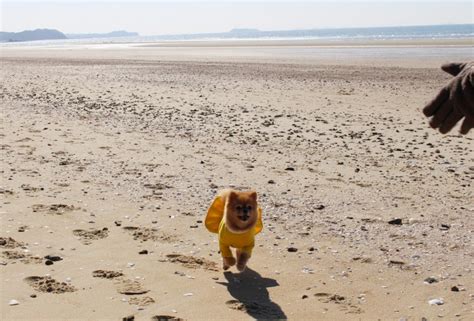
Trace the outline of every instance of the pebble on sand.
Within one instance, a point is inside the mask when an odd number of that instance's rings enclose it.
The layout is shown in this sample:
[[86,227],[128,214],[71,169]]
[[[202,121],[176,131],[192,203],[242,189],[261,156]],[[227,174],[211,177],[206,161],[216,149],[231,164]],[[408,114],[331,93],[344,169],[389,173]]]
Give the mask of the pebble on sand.
[[402,225],[402,219],[398,218],[394,219],[393,219],[389,221],[388,220],[388,224],[395,225]]
[[433,277],[429,277],[425,279],[424,282],[424,283],[429,284],[436,283],[439,281],[435,278]]
[[441,224],[440,229],[441,230],[445,231],[450,229],[450,225],[446,224]]
[[442,305],[444,304],[444,300],[441,298],[434,298],[436,299],[432,299],[427,302],[431,305]]
[[18,301],[14,299],[13,299],[9,301],[9,304],[10,306],[19,305],[19,301]]
[[47,260],[53,261],[54,262],[63,260],[63,258],[59,256],[55,255],[46,255],[44,258]]

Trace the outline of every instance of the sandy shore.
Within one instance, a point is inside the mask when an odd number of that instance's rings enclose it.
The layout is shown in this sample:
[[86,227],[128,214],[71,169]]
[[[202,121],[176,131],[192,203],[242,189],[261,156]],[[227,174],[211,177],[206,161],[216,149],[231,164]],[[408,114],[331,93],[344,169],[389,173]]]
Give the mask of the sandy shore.
[[96,59],[119,60],[166,61],[206,62],[210,63],[221,62],[232,63],[237,62],[246,63],[250,62],[258,64],[264,62],[268,63],[309,65],[358,65],[387,67],[436,68],[441,64],[447,61],[462,61],[466,59],[471,59],[474,54],[474,39],[456,39],[408,40],[350,40],[338,41],[316,40],[263,40],[183,41],[153,42],[149,43],[110,43],[40,42],[32,42],[27,45],[21,43],[1,44],[0,49],[1,57],[8,58],[23,57],[49,59],[70,59],[92,60]]
[[[175,55],[161,48],[81,49],[36,49],[2,48],[0,101],[2,108],[2,203],[0,243],[1,299],[1,320],[117,320],[134,315],[136,320],[151,320],[161,315],[190,320],[239,320],[260,319],[331,320],[470,320],[473,316],[472,248],[474,155],[472,134],[462,137],[455,132],[445,137],[429,129],[420,109],[449,78],[437,68],[440,61],[469,58],[455,51],[444,57],[379,59],[349,59],[328,55],[309,58],[289,56],[233,55],[202,56],[188,51]],[[216,236],[207,232],[202,223],[207,207],[219,189],[228,187],[257,189],[264,215],[264,230],[258,237],[247,273],[222,272]],[[442,305],[428,303],[440,298]]]

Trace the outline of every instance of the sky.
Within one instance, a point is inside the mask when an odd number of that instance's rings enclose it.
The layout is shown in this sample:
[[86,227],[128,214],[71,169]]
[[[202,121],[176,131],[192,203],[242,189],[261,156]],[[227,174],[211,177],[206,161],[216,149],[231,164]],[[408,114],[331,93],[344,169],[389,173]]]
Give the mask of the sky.
[[110,0],[58,0],[54,1],[34,0],[0,0],[0,30],[15,32],[40,28],[48,28],[57,29],[65,33],[80,33],[109,32],[115,30],[124,30],[137,32],[143,35],[158,35],[192,33],[222,32],[237,28],[254,28],[262,30],[280,30],[326,28],[364,27],[474,23],[474,1],[441,0],[436,1],[420,0],[415,1],[397,0],[347,0],[323,1],[319,0],[295,1],[284,1],[266,0],[254,1],[244,0],[194,1]]

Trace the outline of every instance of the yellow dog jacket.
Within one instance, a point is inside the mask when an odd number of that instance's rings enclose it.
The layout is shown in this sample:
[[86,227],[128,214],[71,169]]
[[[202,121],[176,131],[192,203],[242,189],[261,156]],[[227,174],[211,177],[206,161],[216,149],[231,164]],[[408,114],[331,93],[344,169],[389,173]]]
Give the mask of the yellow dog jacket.
[[258,208],[258,216],[256,224],[252,229],[244,233],[232,233],[226,226],[224,217],[225,207],[225,201],[222,197],[217,196],[208,210],[205,221],[206,228],[212,233],[217,233],[219,238],[219,245],[222,257],[233,257],[229,247],[237,248],[246,253],[250,256],[254,245],[254,238],[263,228],[261,208]]

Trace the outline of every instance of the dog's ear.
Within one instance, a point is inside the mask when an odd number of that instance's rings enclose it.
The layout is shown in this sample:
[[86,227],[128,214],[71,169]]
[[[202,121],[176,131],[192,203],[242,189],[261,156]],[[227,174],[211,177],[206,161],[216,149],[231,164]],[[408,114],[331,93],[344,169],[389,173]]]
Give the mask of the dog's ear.
[[212,233],[218,233],[220,223],[222,220],[224,213],[225,205],[225,201],[223,197],[219,196],[217,196],[209,208],[205,219],[205,225],[208,230]]
[[255,201],[257,200],[257,193],[254,191],[250,192],[250,195],[249,195],[252,200]]
[[237,193],[235,191],[231,190],[229,193],[228,197],[230,201],[234,201],[237,197]]

